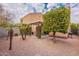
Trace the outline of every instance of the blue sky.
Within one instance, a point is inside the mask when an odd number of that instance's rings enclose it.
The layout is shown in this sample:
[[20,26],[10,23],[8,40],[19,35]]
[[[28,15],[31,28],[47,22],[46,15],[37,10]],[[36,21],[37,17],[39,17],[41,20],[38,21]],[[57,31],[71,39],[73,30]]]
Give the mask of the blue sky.
[[16,16],[13,20],[14,23],[16,23],[20,22],[20,18],[24,16],[25,15],[29,14],[30,13],[44,13],[50,10],[50,9],[57,8],[63,6],[67,6],[68,8],[70,4],[71,10],[71,22],[78,23],[79,23],[79,19],[78,21],[79,17],[79,3],[70,3],[72,4],[66,3],[5,3],[2,5],[4,5],[6,10],[8,10],[16,15]]

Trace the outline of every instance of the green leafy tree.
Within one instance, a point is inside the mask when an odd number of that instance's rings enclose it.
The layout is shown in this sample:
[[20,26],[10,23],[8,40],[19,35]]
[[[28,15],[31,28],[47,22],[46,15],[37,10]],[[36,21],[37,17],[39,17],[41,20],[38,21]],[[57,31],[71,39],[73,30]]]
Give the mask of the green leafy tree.
[[48,32],[53,32],[54,40],[55,38],[56,31],[57,32],[67,33],[68,28],[70,21],[70,9],[69,8],[61,7],[60,7],[49,11],[43,15],[43,20],[44,18],[43,22],[44,20],[43,27],[43,31]]
[[9,36],[10,42],[9,50],[13,49],[12,48],[12,42],[13,34],[13,30],[12,27],[13,29],[13,24],[9,24],[13,22],[10,22],[13,20],[15,16],[14,13],[12,13],[3,7],[6,7],[2,4],[0,4],[0,27],[6,29],[7,32],[8,30],[8,33],[7,40]]
[[26,36],[28,32],[28,26],[30,25],[24,24],[20,23],[22,24],[18,24],[19,30],[20,28],[20,33],[21,35],[23,40],[27,39],[26,38]]
[[12,48],[12,43],[13,35],[13,31],[12,27],[13,29],[13,24],[8,23],[5,23],[1,24],[1,27],[5,29],[8,33],[7,40],[9,38],[10,39],[9,50],[13,49]]

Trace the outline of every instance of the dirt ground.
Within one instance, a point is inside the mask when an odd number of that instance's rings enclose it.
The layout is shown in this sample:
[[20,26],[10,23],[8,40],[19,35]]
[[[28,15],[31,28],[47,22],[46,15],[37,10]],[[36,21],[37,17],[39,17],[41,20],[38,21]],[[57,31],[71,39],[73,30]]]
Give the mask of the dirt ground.
[[56,43],[53,42],[53,40],[51,40],[51,37],[45,36],[44,35],[41,39],[37,39],[37,37],[35,36],[27,36],[26,40],[22,40],[20,36],[16,37],[13,38],[12,46],[12,50],[8,50],[9,48],[9,40],[8,40],[5,38],[0,38],[0,56],[79,56],[79,37],[75,36],[73,36],[73,38],[64,39],[62,38],[56,38]]

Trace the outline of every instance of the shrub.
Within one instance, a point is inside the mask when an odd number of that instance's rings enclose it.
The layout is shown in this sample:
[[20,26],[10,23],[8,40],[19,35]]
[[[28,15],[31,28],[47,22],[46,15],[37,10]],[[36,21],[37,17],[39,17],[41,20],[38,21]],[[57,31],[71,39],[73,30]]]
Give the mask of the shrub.
[[72,33],[77,35],[78,34],[79,26],[78,28],[79,25],[74,23],[71,23],[71,31]]

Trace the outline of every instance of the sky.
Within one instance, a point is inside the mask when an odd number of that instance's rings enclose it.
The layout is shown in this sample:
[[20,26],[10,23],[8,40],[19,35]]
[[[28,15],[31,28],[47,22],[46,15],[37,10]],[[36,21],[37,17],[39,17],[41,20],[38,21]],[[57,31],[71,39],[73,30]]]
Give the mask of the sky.
[[79,3],[70,3],[72,4],[66,3],[4,3],[3,6],[4,4],[4,8],[10,12],[13,12],[11,13],[15,14],[16,17],[14,17],[13,22],[16,23],[20,22],[20,19],[24,16],[30,13],[43,13],[43,14],[50,10],[51,9],[57,8],[62,6],[66,6],[69,7],[70,5],[71,9],[71,22],[75,23],[79,23],[79,19],[78,21],[79,17]]

